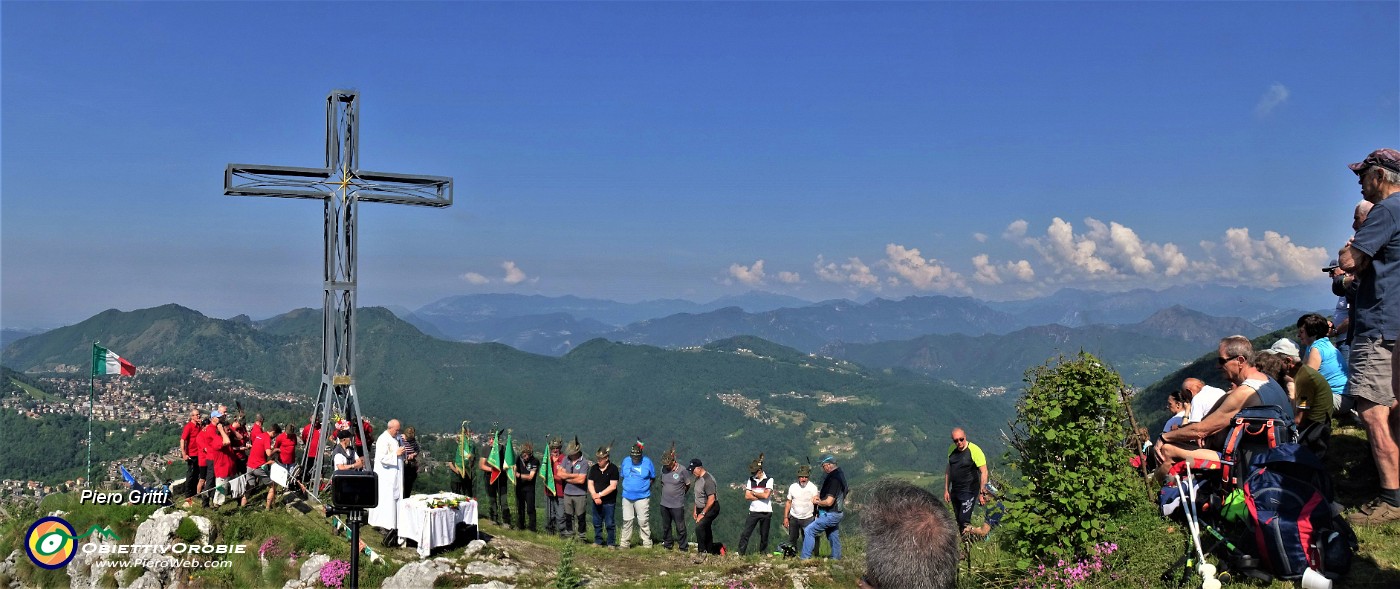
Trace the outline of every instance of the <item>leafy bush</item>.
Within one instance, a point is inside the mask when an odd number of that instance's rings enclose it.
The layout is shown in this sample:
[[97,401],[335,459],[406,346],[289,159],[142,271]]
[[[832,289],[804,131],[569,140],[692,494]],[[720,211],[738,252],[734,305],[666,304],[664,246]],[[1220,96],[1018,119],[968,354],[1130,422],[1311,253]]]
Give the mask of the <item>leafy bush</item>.
[[193,543],[198,541],[201,537],[201,533],[194,521],[187,517],[182,517],[175,532],[176,537],[187,543]]
[[1017,405],[1017,420],[1012,428],[1013,466],[1022,474],[1022,484],[1009,488],[1003,542],[1007,550],[1018,558],[1018,565],[1027,569],[1033,560],[1068,560],[1091,555],[1096,545],[1107,540],[1106,534],[1114,530],[1113,518],[1133,505],[1137,483],[1128,465],[1129,457],[1124,441],[1128,433],[1119,394],[1124,385],[1119,375],[1093,356],[1081,351],[1076,357],[1037,367],[1027,372],[1028,391]]

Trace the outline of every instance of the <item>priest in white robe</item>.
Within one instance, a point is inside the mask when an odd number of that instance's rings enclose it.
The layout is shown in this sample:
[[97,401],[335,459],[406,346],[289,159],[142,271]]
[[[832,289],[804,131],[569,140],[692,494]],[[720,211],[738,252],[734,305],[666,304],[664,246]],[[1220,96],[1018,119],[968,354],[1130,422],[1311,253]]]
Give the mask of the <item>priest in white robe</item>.
[[378,506],[368,510],[368,525],[389,530],[397,530],[397,502],[401,497],[403,485],[403,457],[405,450],[399,442],[400,421],[390,419],[385,430],[378,438],[375,444],[375,455],[373,468],[377,476],[378,488]]

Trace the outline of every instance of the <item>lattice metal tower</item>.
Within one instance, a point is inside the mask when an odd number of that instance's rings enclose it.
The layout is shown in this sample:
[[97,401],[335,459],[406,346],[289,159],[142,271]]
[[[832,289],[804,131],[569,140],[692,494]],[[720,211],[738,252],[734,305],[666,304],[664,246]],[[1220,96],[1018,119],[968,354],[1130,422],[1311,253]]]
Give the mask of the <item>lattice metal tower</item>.
[[308,440],[300,462],[308,468],[312,489],[320,489],[329,447],[333,442],[332,414],[340,414],[357,428],[366,448],[371,444],[363,429],[354,374],[357,246],[356,221],[359,201],[447,208],[452,204],[452,179],[448,177],[371,172],[358,169],[358,92],[347,90],[332,90],[326,98],[326,155],[324,168],[228,164],[225,174],[224,195],[319,199],[324,203],[324,263],[323,366],[319,395],[311,420],[323,425],[317,449],[312,449]]

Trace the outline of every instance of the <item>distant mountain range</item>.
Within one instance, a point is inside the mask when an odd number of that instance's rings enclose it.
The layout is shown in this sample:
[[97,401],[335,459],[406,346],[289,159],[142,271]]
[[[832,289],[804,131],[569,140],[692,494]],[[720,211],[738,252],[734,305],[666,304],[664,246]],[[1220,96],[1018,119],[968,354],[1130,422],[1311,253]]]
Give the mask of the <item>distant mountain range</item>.
[[[1139,290],[1116,293],[1064,289],[1051,296],[1016,302],[985,302],[965,297],[913,296],[898,300],[876,298],[862,304],[843,299],[813,303],[759,292],[702,305],[674,300],[628,304],[593,299],[512,295],[469,295],[449,298],[399,315],[425,332],[459,341],[504,343],[525,351],[560,356],[580,343],[598,337],[615,341],[680,348],[740,335],[752,335],[808,352],[853,344],[870,344],[913,339],[931,335],[1005,335],[1032,327],[1054,324],[1074,328],[1092,326],[1134,326],[1131,332],[1189,341],[1202,333],[1212,337],[1232,325],[1241,333],[1261,332],[1292,323],[1303,311],[1272,303],[1302,299],[1307,293],[1296,289],[1286,293],[1244,288],[1177,287],[1161,291]],[[1178,333],[1184,327],[1173,325],[1177,315],[1156,313],[1173,308],[1198,312],[1221,319],[1190,323],[1198,334]],[[1325,291],[1310,297],[1322,306],[1328,303]],[[625,324],[618,321],[641,317]]]
[[1055,324],[1031,327],[1002,335],[992,334],[975,337],[958,334],[946,336],[929,335],[913,339],[863,344],[834,343],[823,348],[822,353],[875,368],[899,368],[973,387],[1019,387],[1026,369],[1060,356],[1070,357],[1082,350],[1099,357],[1120,373],[1128,384],[1146,386],[1199,355],[1201,348],[1215,343],[1223,335],[1238,333],[1253,337],[1265,331],[1242,319],[1213,317],[1177,306],[1157,312],[1140,323],[1128,325],[1093,325],[1071,327]]

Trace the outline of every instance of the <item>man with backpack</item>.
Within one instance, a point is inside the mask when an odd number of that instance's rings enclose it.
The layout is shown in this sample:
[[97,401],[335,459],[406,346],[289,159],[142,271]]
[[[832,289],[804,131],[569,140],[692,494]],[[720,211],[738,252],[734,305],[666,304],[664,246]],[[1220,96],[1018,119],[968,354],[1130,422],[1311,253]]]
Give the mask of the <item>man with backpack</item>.
[[1192,458],[1219,460],[1225,447],[1225,437],[1233,420],[1242,409],[1258,407],[1270,416],[1287,423],[1293,423],[1292,404],[1286,392],[1279,383],[1257,369],[1252,360],[1253,352],[1250,340],[1242,335],[1234,335],[1222,339],[1217,349],[1217,363],[1233,387],[1219,404],[1219,408],[1205,416],[1202,420],[1162,434],[1155,445],[1155,452],[1164,464]]

